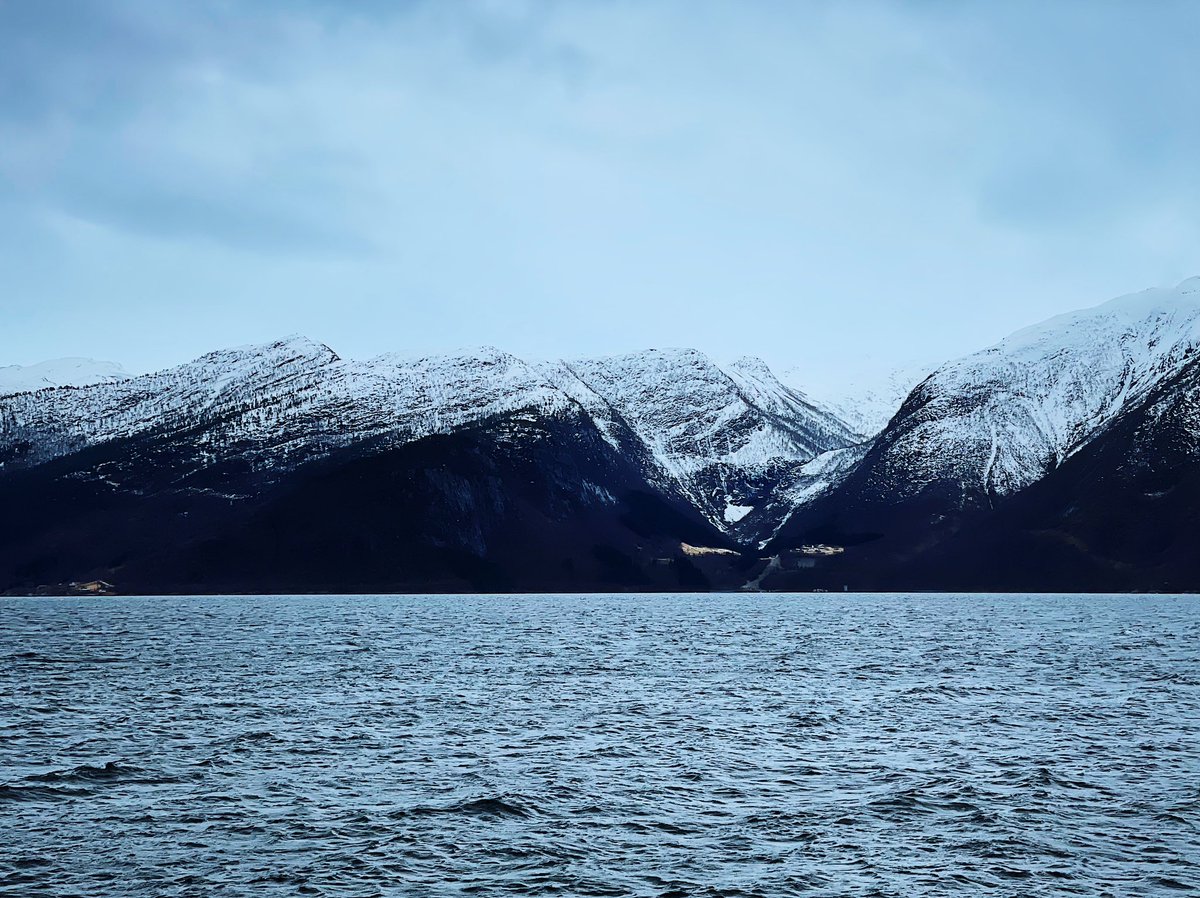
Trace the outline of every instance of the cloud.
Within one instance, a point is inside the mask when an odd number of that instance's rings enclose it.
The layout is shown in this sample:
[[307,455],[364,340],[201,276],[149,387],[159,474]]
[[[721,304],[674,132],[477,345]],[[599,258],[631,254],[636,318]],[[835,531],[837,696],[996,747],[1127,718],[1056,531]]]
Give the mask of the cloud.
[[1116,233],[1138,221],[1140,213],[1175,203],[1200,207],[1200,170],[1192,163],[1200,146],[1200,119],[1188,112],[1200,107],[1200,81],[1186,73],[1195,55],[1195,35],[1200,33],[1200,6],[1168,0],[1148,7],[1114,2],[1087,4],[1004,3],[982,16],[973,4],[937,8],[950,13],[931,22],[939,44],[952,48],[954,70],[990,113],[975,183],[981,214],[1008,228],[1072,236],[1106,230]]
[[578,80],[585,64],[577,53],[538,38],[540,16],[503,7],[472,15],[448,14],[443,3],[262,3],[251,8],[226,3],[94,2],[19,2],[0,4],[0,167],[8,192],[24,199],[30,210],[51,209],[134,234],[165,239],[201,239],[251,251],[356,252],[372,246],[381,223],[371,207],[386,199],[371,181],[389,149],[406,145],[405,94],[424,91],[441,74],[514,65],[537,76]]
[[[1200,81],[1191,74],[1200,8],[1190,3],[945,4],[891,0],[858,3],[685,0],[415,0],[405,3],[328,0],[0,0],[0,235],[0,302],[40,303],[48,311],[5,335],[24,351],[70,331],[86,296],[116,321],[168,306],[184,324],[180,334],[152,342],[167,360],[213,345],[304,329],[349,354],[489,342],[532,355],[588,354],[658,344],[693,344],[719,355],[727,348],[834,373],[869,355],[932,356],[970,350],[1038,317],[1200,270]],[[120,359],[133,368],[143,344],[130,339]]]

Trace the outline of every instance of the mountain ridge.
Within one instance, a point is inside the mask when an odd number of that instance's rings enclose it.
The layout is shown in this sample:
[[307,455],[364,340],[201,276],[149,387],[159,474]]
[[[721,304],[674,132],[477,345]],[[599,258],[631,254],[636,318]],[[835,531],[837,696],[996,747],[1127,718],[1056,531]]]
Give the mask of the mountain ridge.
[[[1054,583],[1058,566],[1075,570],[1091,589],[1104,569],[1118,582],[1146,589],[1145,581],[1107,566],[1112,548],[1093,534],[1082,540],[1063,509],[1088,506],[1090,517],[1119,532],[1128,532],[1130,515],[1152,530],[1151,511],[1127,489],[1107,502],[1083,493],[1060,502],[1066,488],[1103,491],[1100,481],[1079,472],[1100,464],[1115,483],[1138,465],[1150,465],[1165,451],[1160,428],[1144,423],[1141,444],[1121,436],[1127,420],[1153,421],[1155,408],[1174,408],[1169,427],[1174,434],[1173,466],[1182,473],[1196,465],[1200,452],[1200,401],[1180,395],[1187,373],[1200,370],[1200,279],[1189,279],[1176,287],[1142,291],[1025,328],[987,349],[941,366],[917,386],[860,461],[835,486],[789,517],[767,550],[780,551],[814,541],[831,541],[848,546],[842,574],[854,581],[849,565],[858,564],[874,587],[883,581],[900,587],[977,588],[963,566],[973,551],[977,566],[992,571],[991,584],[1030,584],[986,565],[979,555],[980,540],[1011,547],[1000,553]],[[999,520],[1022,531],[1059,534],[1057,545],[1031,538],[1019,552],[1001,538]],[[1111,448],[1124,439],[1127,457]],[[1026,509],[1017,528],[1014,509]],[[1199,566],[1193,584],[1200,586]]]
[[726,509],[755,505],[746,501],[776,468],[797,467],[829,449],[849,445],[860,437],[836,418],[764,374],[727,373],[696,350],[660,350],[590,359],[530,363],[489,346],[462,355],[406,356],[385,355],[363,361],[342,359],[325,344],[295,336],[271,343],[217,351],[166,371],[75,389],[12,395],[0,402],[0,465],[15,468],[33,465],[119,437],[202,428],[197,465],[217,454],[239,453],[253,463],[285,468],[305,458],[375,440],[400,444],[493,417],[528,410],[547,416],[582,408],[613,446],[627,450],[636,441],[651,479],[696,503],[718,529],[753,525],[730,519]]
[[[27,589],[37,577],[87,572],[165,587],[169,558],[215,582],[212,566],[229,563],[254,572],[253,588],[287,585],[254,559],[258,550],[301,567],[301,555],[321,550],[315,532],[377,574],[379,588],[419,587],[421,576],[460,588],[590,588],[604,583],[672,588],[917,588],[981,583],[962,567],[968,557],[997,584],[1018,581],[988,562],[987,546],[1052,582],[1064,570],[1092,585],[1106,575],[1131,587],[1193,581],[1175,540],[1158,539],[1165,561],[1150,553],[1128,562],[1102,531],[1126,532],[1157,506],[1137,491],[1146,470],[1172,484],[1164,495],[1190,495],[1190,471],[1200,460],[1200,277],[1174,287],[1143,291],[1023,328],[988,348],[938,366],[916,384],[876,436],[848,423],[751,356],[720,366],[698,350],[665,348],[595,358],[528,361],[490,346],[436,355],[386,354],[360,362],[302,336],[216,351],[160,373],[0,395],[0,500],[27,504],[43,494],[60,497],[27,535],[13,528],[0,558],[0,588]],[[107,561],[73,545],[72,501],[91,527],[148,542],[127,564],[115,544]],[[134,514],[177,534],[178,545],[121,523]],[[1163,520],[1190,521],[1188,507],[1168,498]],[[1117,484],[1111,500],[1070,490],[1103,491],[1095,471]],[[336,586],[336,563],[320,568],[324,588]],[[307,504],[312,518],[303,526],[290,518]],[[1172,459],[1165,474],[1155,458]]]

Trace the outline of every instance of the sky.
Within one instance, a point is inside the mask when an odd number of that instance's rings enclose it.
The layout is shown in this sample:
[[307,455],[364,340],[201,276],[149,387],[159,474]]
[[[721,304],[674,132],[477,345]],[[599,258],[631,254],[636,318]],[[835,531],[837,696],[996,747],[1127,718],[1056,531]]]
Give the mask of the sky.
[[1048,316],[1200,273],[1200,3],[987,1],[533,0],[0,0],[0,364],[26,364],[66,355],[113,359],[135,372],[167,367],[215,349],[301,333],[359,359],[386,352],[435,352],[485,344],[533,358],[605,355],[651,347],[694,346],[720,361],[753,354],[822,385],[850,376],[963,355]]

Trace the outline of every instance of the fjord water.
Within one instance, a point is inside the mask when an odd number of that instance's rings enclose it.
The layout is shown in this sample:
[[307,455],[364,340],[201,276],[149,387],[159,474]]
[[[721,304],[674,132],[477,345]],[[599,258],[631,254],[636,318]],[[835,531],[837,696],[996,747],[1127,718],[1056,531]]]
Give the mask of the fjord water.
[[1200,889],[1200,604],[1194,596],[621,596],[201,597],[0,600],[0,893],[14,895],[763,895],[1176,895]]

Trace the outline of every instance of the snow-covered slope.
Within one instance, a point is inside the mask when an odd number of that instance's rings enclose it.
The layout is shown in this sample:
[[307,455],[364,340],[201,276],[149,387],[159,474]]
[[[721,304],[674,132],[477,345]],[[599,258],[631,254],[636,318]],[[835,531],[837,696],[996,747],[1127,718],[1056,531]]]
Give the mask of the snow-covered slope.
[[752,517],[781,471],[800,466],[821,453],[854,443],[858,436],[835,417],[807,403],[799,394],[779,384],[761,362],[747,360],[723,371],[695,350],[661,350],[603,359],[528,363],[491,347],[454,355],[417,358],[388,355],[365,361],[343,360],[327,347],[299,336],[273,343],[216,352],[168,371],[85,388],[16,394],[0,400],[0,465],[27,466],[108,441],[150,434],[175,441],[197,468],[236,458],[257,469],[281,471],[354,443],[384,448],[503,416],[587,416],[608,443],[636,460],[649,480],[689,501],[722,530],[761,527]]
[[780,376],[780,380],[796,389],[803,389],[810,402],[827,410],[866,438],[874,437],[884,429],[911,391],[938,366],[935,362],[912,362],[886,369],[878,373],[862,372],[816,389],[807,385],[803,370],[795,367],[784,369]]
[[755,357],[744,357],[727,366],[726,371],[739,387],[746,399],[767,413],[776,416],[780,425],[793,433],[806,453],[818,454],[830,445],[843,446],[859,441],[861,433],[842,418],[813,401],[802,391],[785,384],[775,376],[765,362]]
[[123,380],[130,377],[118,363],[82,358],[62,358],[25,366],[16,365],[0,367],[0,395],[39,390],[51,387],[73,386],[78,387]]
[[614,357],[561,363],[562,374],[546,372],[562,385],[568,373],[603,405],[593,415],[601,420],[628,427],[675,490],[695,506],[718,528],[752,540],[763,528],[773,528],[776,509],[775,487],[787,474],[825,451],[858,442],[859,436],[836,417],[806,401],[801,394],[782,385],[759,359],[743,359],[722,369],[696,350],[664,349]]
[[1121,412],[1144,399],[1155,387],[1176,373],[1200,349],[1200,278],[1193,278],[1171,289],[1155,289],[1118,298],[1097,307],[1066,314],[1017,332],[989,349],[942,366],[912,392],[865,462],[869,488],[896,498],[911,497],[933,482],[958,484],[964,501],[1009,494],[1035,482],[1104,430]]
[[0,463],[34,464],[105,441],[138,436],[152,430],[164,434],[188,434],[195,446],[215,446],[274,438],[278,425],[306,407],[315,387],[323,381],[324,369],[338,359],[328,348],[298,338],[267,345],[216,351],[175,369],[76,389],[54,389],[14,395],[0,400]]
[[682,476],[719,462],[743,466],[761,465],[773,459],[807,460],[830,447],[851,443],[856,435],[836,418],[804,401],[799,395],[780,384],[760,360],[744,359],[723,371],[697,350],[652,350],[631,355],[569,362],[564,366],[626,421],[647,445],[664,468]]

